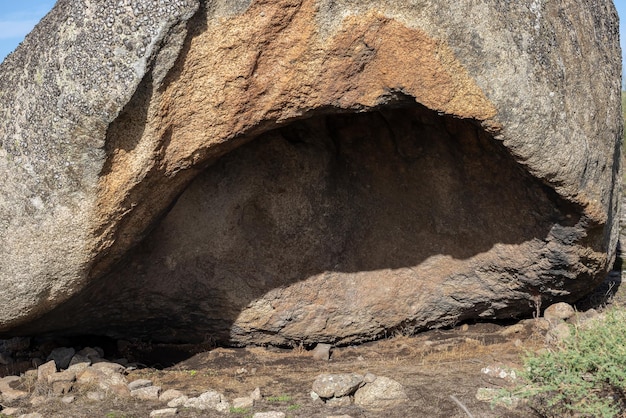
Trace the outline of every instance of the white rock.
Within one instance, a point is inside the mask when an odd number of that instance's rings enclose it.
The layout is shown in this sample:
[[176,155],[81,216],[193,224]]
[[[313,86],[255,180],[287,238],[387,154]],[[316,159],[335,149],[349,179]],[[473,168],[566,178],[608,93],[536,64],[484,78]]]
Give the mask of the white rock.
[[70,370],[63,370],[65,371],[50,374],[47,379],[48,383],[52,384],[56,382],[74,382],[76,379],[76,374],[74,371]]
[[544,314],[544,318],[551,321],[554,320],[565,320],[569,318],[574,315],[576,311],[570,304],[564,302],[560,302],[551,305],[545,309]]
[[259,412],[254,414],[252,418],[285,418],[286,416],[284,412],[273,411],[270,411],[266,412]]
[[120,373],[124,372],[125,368],[125,367],[117,363],[110,362],[106,361],[98,361],[100,362],[95,362],[91,367],[97,370],[108,370],[115,373]]
[[67,395],[69,396],[64,396],[61,400],[62,403],[69,404],[74,402],[75,400],[75,396],[71,395]]
[[312,357],[316,360],[324,361],[328,361],[330,358],[330,351],[332,347],[330,344],[325,344],[321,343],[316,345],[314,349],[312,351]]
[[39,366],[37,370],[38,372],[37,378],[38,382],[44,383],[48,383],[48,376],[54,373],[56,373],[57,369],[56,364],[54,360],[51,360]]
[[149,386],[147,387],[143,387],[133,390],[131,390],[130,395],[135,398],[142,400],[158,400],[161,389],[161,387],[157,386]]
[[216,410],[220,412],[226,412],[230,410],[230,405],[227,401],[225,397],[221,394],[215,391],[208,391],[203,393],[197,397],[189,398],[183,407],[194,408],[204,410],[211,409]]
[[399,382],[386,377],[378,376],[374,382],[367,384],[356,391],[354,398],[355,404],[365,408],[376,409],[384,409],[395,406],[400,403],[408,399],[403,387]]
[[240,409],[252,408],[254,405],[254,400],[250,397],[239,397],[241,398],[237,398],[233,399],[232,403],[232,407],[235,408],[242,408]]
[[350,373],[348,374],[322,374],[317,377],[313,384],[313,391],[317,393],[322,398],[329,398],[346,396],[353,393],[363,384],[363,376],[355,373]]
[[19,416],[19,418],[44,418],[42,414],[35,412],[31,413],[25,414]]
[[153,385],[153,381],[146,379],[138,379],[133,381],[128,384],[128,388],[132,391],[138,389],[151,386]]
[[30,400],[30,404],[35,407],[43,404],[47,402],[48,398],[45,396],[33,396]]
[[163,408],[165,409],[154,410],[150,412],[150,417],[158,417],[173,416],[177,414],[177,409],[175,408]]
[[86,395],[88,399],[96,401],[101,401],[105,399],[106,398],[106,394],[104,392],[98,391],[90,391]]
[[340,407],[347,406],[351,405],[351,400],[349,396],[342,396],[344,397],[335,398],[331,398],[326,400],[325,403],[328,407]]
[[0,411],[0,413],[1,413],[8,417],[17,416],[21,411],[21,409],[19,408],[5,408]]
[[254,401],[258,401],[262,399],[262,397],[261,392],[259,387],[258,387],[252,392],[251,392],[250,396]]
[[169,407],[180,407],[184,406],[187,402],[189,398],[184,395],[177,398],[173,399],[167,403],[168,408]]
[[375,381],[377,377],[377,376],[372,373],[366,373],[363,378],[364,383],[371,383]]
[[184,394],[178,390],[174,389],[168,389],[160,394],[159,399],[159,401],[164,402],[168,402],[175,399],[182,397]]

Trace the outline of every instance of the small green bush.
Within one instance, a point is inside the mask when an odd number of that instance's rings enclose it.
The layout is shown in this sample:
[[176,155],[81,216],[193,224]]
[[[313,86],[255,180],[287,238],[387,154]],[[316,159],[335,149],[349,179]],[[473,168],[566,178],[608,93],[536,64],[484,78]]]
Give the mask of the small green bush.
[[538,354],[528,354],[524,361],[524,370],[520,372],[523,383],[511,391],[503,391],[500,398],[513,397],[528,399],[530,406],[545,417],[579,416],[588,417],[614,417],[625,409],[626,373],[626,311],[613,308],[607,311],[604,319],[595,320],[593,324],[580,328],[573,327],[573,335],[554,350]]

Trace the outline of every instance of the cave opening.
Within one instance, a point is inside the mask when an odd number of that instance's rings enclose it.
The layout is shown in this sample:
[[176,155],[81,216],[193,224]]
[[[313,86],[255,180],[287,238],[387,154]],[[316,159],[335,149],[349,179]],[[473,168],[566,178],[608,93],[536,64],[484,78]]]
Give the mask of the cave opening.
[[[358,113],[326,113],[295,121],[259,135],[217,160],[192,182],[157,226],[112,272],[91,284],[51,313],[29,325],[27,330],[66,335],[104,335],[115,338],[145,338],[156,341],[185,343],[207,341],[238,345],[265,343],[283,345],[292,341],[364,341],[401,324],[412,323],[416,330],[435,326],[437,311],[431,319],[423,311],[433,304],[432,296],[478,291],[476,282],[463,287],[473,273],[475,259],[488,260],[494,248],[505,249],[545,238],[554,224],[567,221],[548,188],[526,173],[504,146],[476,122],[439,114],[418,104],[396,106]],[[352,305],[346,314],[340,306]],[[488,312],[487,303],[476,305]],[[451,319],[439,314],[444,324]],[[350,312],[360,318],[346,319]],[[444,292],[442,283],[452,288]]]

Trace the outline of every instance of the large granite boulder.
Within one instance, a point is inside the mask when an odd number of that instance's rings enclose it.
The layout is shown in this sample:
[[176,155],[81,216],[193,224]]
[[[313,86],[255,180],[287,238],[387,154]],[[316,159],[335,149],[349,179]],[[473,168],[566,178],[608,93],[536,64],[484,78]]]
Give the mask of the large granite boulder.
[[400,330],[407,332],[451,324],[469,318],[504,318],[527,314],[543,302],[576,300],[600,282],[614,259],[617,237],[620,144],[620,56],[616,12],[610,0],[580,2],[405,0],[104,1],[62,0],[0,67],[0,219],[0,333],[82,333],[145,337],[166,341],[216,340],[233,343],[359,342]]

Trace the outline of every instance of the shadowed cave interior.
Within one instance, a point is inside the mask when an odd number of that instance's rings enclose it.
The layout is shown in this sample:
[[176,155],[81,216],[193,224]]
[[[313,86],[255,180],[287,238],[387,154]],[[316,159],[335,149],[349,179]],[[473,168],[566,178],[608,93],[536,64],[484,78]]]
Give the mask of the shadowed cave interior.
[[115,338],[134,337],[166,342],[197,342],[210,340],[225,344],[232,343],[233,324],[246,307],[269,292],[308,280],[314,276],[355,278],[354,273],[414,269],[444,257],[463,261],[490,250],[495,244],[518,244],[546,237],[554,224],[573,225],[577,220],[576,212],[563,204],[553,191],[526,173],[503,146],[475,122],[442,115],[416,104],[361,113],[322,114],[296,121],[260,135],[215,162],[190,184],[173,207],[142,243],[120,262],[114,271],[94,281],[81,292],[45,316],[17,330],[22,334],[103,335]]

